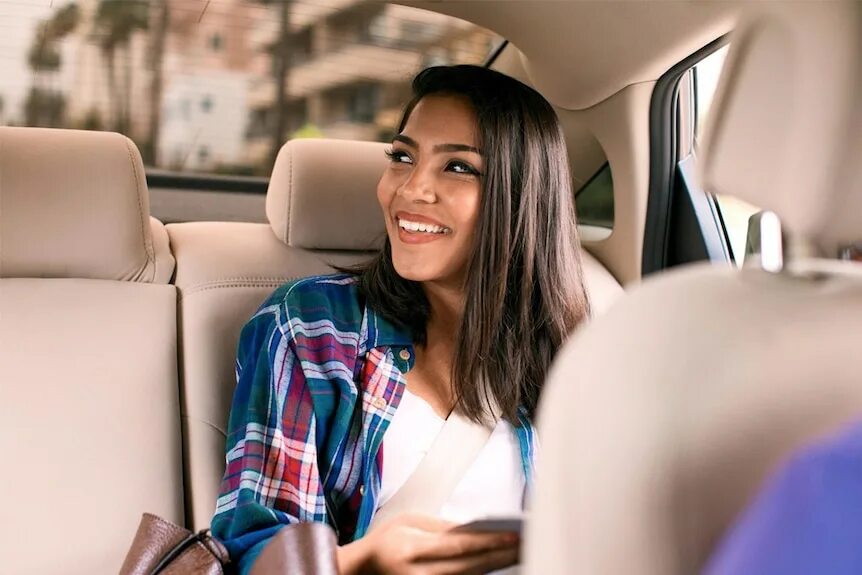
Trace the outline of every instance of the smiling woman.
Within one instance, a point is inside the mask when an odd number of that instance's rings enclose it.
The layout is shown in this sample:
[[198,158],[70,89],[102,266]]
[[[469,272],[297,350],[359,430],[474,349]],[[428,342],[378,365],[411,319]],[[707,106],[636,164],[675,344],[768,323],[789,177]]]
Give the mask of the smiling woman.
[[[458,524],[495,516],[518,517],[531,479],[535,444],[532,421],[547,369],[566,336],[590,313],[582,276],[567,154],[560,125],[551,106],[533,89],[503,74],[476,65],[426,68],[413,82],[413,93],[387,155],[390,159],[376,191],[386,224],[387,240],[377,257],[366,266],[337,275],[308,278],[280,286],[243,329],[239,343],[237,384],[228,430],[227,467],[212,528],[246,573],[275,532],[284,524],[313,521],[330,523],[339,535],[338,564],[342,574],[370,572],[489,572],[518,562],[518,534],[454,530]],[[406,488],[421,470],[429,471],[425,453],[439,453],[437,437],[450,437],[455,424],[479,431],[478,450],[433,509],[410,503]]]
[[382,177],[378,187],[378,197],[384,213],[391,244],[393,263],[400,277],[413,281],[431,281],[441,285],[450,284],[458,290],[463,285],[478,216],[481,193],[481,171],[483,163],[479,148],[475,114],[468,100],[459,97],[434,95],[426,98],[417,104],[401,133],[395,137],[392,150],[389,154],[392,164]]

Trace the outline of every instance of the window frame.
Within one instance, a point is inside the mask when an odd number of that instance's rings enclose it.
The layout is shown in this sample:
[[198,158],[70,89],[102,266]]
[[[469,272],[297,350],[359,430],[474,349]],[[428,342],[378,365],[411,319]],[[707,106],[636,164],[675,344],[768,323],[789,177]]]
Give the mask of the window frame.
[[[676,264],[670,256],[671,239],[702,245],[702,254],[687,257],[729,262],[726,236],[714,198],[695,187],[688,168],[682,169],[681,164],[690,156],[697,160],[693,147],[687,155],[682,155],[682,144],[687,141],[693,145],[696,116],[696,96],[682,93],[680,87],[685,75],[700,61],[729,43],[729,35],[725,34],[705,45],[672,67],[657,80],[651,97],[649,117],[650,173],[642,257],[642,277],[664,270]],[[685,227],[676,225],[671,216],[675,209],[686,209],[698,225]],[[686,83],[686,89],[692,90],[694,83],[693,79]],[[681,99],[687,101],[687,110],[681,110]],[[683,190],[676,189],[676,181],[682,182]],[[690,133],[682,134],[680,130],[684,125]],[[699,201],[698,194],[705,199],[706,205]],[[682,202],[687,202],[687,206],[680,208]]]

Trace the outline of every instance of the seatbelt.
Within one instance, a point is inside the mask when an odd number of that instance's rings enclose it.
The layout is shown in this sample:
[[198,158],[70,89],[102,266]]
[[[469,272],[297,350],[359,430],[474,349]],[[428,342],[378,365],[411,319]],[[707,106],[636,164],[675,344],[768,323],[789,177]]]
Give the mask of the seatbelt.
[[446,420],[428,452],[407,480],[373,516],[369,530],[397,515],[405,513],[415,513],[432,516],[438,515],[440,511],[455,489],[490,437],[498,419],[499,409],[493,408],[493,423],[478,424],[453,411]]

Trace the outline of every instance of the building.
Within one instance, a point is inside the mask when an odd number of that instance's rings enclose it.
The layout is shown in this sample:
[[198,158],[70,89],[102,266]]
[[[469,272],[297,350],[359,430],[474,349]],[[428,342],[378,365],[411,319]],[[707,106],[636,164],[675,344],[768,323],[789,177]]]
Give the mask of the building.
[[[409,80],[423,66],[460,61],[475,61],[489,53],[495,37],[471,24],[441,15],[403,6],[358,0],[330,0],[316,5],[293,3],[290,10],[289,71],[286,80],[288,119],[288,134],[305,127],[303,131],[335,138],[378,140],[388,138],[394,129],[402,106],[409,96]],[[276,103],[276,83],[272,72],[275,64],[274,51],[279,47],[277,26],[261,27],[251,42],[257,49],[249,98],[250,116],[246,162],[257,165],[264,164],[271,151],[272,127]],[[278,4],[271,7],[269,21],[279,23]],[[464,50],[470,50],[472,58],[464,58]]]
[[262,5],[242,0],[221,0],[214,4],[201,0],[153,0],[140,3],[146,16],[145,25],[128,35],[128,41],[114,49],[112,67],[101,38],[108,32],[96,22],[100,0],[79,0],[82,17],[73,41],[74,61],[67,122],[73,127],[118,129],[136,141],[149,163],[165,168],[182,166],[186,169],[209,170],[241,163],[247,119],[248,63],[252,56],[250,38],[255,24],[266,11]]
[[268,174],[273,151],[278,93],[276,75],[280,61],[282,17],[287,8],[288,71],[284,79],[286,122],[283,138],[305,135],[371,140],[387,139],[392,133],[404,102],[409,98],[409,80],[422,66],[460,61],[480,62],[490,51],[496,38],[468,23],[419,9],[369,0],[287,0],[269,3],[253,0],[76,0],[81,17],[73,32],[63,40],[63,68],[49,78],[52,89],[66,96],[65,123],[68,127],[121,131],[132,138],[142,151],[147,165],[170,169]]
[[246,99],[248,82],[246,73],[226,70],[203,70],[172,75],[166,83],[162,99],[157,165],[163,168],[180,171],[224,171],[240,163],[244,153],[245,135],[247,118]]

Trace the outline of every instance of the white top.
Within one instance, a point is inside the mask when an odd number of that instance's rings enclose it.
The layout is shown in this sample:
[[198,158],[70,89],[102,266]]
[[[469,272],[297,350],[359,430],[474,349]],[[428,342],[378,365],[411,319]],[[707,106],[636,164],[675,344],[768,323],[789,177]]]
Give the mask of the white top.
[[[509,422],[500,420],[488,440],[441,510],[439,518],[458,523],[493,517],[515,517],[521,515],[526,482],[522,464],[519,444],[515,431]],[[426,401],[406,390],[386,433],[383,445],[383,468],[378,508],[385,504],[413,473],[445,423]]]

